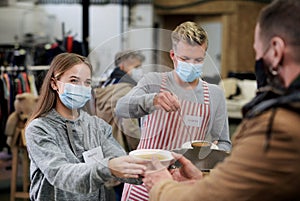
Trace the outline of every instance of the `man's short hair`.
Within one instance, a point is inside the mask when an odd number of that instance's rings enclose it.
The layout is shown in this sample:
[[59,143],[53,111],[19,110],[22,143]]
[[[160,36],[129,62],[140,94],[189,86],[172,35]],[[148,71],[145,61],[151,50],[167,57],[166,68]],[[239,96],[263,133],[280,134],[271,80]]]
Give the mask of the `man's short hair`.
[[123,61],[131,59],[136,59],[142,62],[145,60],[145,56],[139,51],[129,50],[126,50],[118,52],[115,56],[115,66],[119,66]]
[[206,31],[200,26],[194,22],[188,21],[177,26],[173,32],[172,33],[171,37],[172,41],[173,49],[176,49],[176,45],[177,45],[179,41],[184,41],[191,45],[201,45],[206,44],[206,49],[208,46],[208,37]]
[[298,25],[300,21],[300,0],[276,0],[264,8],[262,10],[258,18],[258,23],[260,27],[260,34],[266,44],[273,36],[278,36],[284,39],[287,44],[294,45],[300,45],[300,26]]

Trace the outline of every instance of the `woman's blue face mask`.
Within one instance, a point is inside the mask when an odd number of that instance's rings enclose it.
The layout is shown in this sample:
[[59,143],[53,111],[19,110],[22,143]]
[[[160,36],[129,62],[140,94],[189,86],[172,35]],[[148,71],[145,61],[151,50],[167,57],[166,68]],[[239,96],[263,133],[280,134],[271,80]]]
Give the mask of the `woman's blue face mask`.
[[91,88],[80,85],[76,85],[68,83],[66,83],[60,82],[64,84],[64,92],[61,94],[59,94],[59,97],[62,102],[67,108],[72,109],[78,109],[83,107],[86,103],[86,102],[90,100],[92,95],[91,94]]

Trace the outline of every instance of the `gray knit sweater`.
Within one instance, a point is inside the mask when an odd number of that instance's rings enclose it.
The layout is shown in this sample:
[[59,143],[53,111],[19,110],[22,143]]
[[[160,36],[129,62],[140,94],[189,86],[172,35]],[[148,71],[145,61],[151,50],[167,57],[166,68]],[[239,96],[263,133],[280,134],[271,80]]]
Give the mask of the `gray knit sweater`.
[[[72,121],[66,119],[61,116],[53,109],[44,117],[37,118],[30,123],[25,132],[28,151],[31,162],[30,169],[30,177],[31,181],[30,192],[30,200],[49,201],[55,200],[64,201],[84,201],[105,200],[105,193],[104,182],[108,181],[114,178],[111,174],[108,168],[108,159],[126,154],[122,148],[114,139],[112,135],[111,128],[106,122],[95,116],[91,116],[84,111],[80,111],[80,115],[77,119]],[[103,158],[99,157],[95,158],[95,162],[90,164],[84,162],[82,152],[89,150],[100,146],[103,153]]]

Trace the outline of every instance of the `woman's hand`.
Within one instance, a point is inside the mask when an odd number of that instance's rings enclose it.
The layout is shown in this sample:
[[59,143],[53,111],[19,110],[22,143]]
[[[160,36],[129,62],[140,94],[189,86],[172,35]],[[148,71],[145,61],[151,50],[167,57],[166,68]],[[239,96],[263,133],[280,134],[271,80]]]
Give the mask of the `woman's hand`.
[[134,158],[130,156],[122,156],[120,157],[115,158],[111,159],[108,163],[108,166],[112,174],[117,177],[122,178],[139,178],[139,175],[144,175],[146,168],[145,164],[148,162],[145,160]]
[[178,181],[197,180],[202,179],[203,175],[201,171],[195,166],[191,163],[191,161],[187,159],[183,156],[179,154],[173,153],[172,154],[176,160],[178,160],[182,165],[182,167],[180,168],[170,170],[171,173],[174,180]]

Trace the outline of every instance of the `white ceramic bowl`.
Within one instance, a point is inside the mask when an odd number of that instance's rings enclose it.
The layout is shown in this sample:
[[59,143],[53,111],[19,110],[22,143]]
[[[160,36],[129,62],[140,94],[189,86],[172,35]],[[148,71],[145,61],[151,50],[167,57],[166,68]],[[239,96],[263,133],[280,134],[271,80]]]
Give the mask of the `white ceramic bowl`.
[[143,159],[149,161],[149,162],[147,165],[147,170],[155,170],[156,168],[152,165],[151,161],[155,158],[159,160],[163,167],[168,167],[171,163],[174,158],[173,157],[170,151],[166,150],[158,149],[138,149],[140,150],[136,150],[129,152],[129,155],[136,158]]

